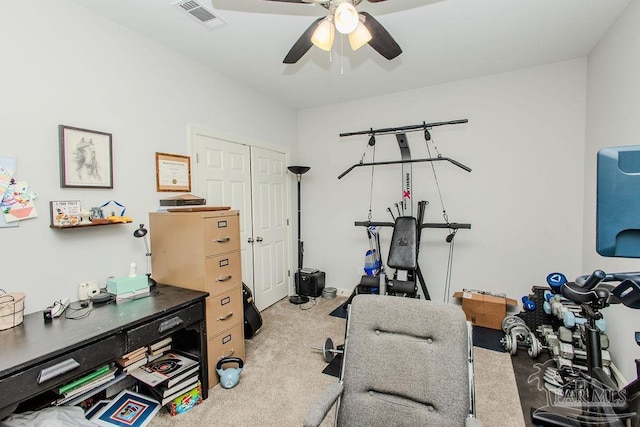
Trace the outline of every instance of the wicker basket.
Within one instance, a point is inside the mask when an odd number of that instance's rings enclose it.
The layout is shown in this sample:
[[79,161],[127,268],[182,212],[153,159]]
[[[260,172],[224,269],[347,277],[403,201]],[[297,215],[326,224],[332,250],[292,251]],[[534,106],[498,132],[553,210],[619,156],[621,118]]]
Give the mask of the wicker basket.
[[8,294],[3,290],[0,289],[0,330],[8,329],[17,326],[23,322],[24,306],[24,300],[26,295],[23,293],[12,293]]

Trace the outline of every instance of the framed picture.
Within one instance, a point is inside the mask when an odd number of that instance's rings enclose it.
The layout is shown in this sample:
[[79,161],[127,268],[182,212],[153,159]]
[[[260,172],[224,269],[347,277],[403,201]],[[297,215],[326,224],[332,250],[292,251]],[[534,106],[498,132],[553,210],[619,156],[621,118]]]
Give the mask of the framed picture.
[[156,187],[158,192],[162,191],[191,192],[191,181],[190,156],[185,156],[156,152]]
[[86,419],[90,419],[111,402],[110,400],[100,400],[90,407],[85,414]]
[[80,201],[76,200],[71,201],[50,201],[50,211],[51,225],[60,227],[76,225],[80,222],[80,216],[81,206]]
[[160,408],[159,402],[145,395],[125,389],[121,392],[91,418],[92,422],[100,426],[110,427],[114,426],[127,427],[143,427],[148,424]]
[[63,125],[59,125],[60,163],[61,188],[113,188],[112,135],[108,133],[72,127]]

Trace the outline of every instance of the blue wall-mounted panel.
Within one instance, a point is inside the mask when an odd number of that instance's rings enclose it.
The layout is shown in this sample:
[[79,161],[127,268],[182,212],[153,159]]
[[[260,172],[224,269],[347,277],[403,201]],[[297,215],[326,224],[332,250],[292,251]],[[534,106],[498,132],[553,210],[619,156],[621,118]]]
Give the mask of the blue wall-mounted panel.
[[597,200],[596,223],[596,250],[601,256],[640,258],[640,146],[611,147],[600,150],[597,156]]

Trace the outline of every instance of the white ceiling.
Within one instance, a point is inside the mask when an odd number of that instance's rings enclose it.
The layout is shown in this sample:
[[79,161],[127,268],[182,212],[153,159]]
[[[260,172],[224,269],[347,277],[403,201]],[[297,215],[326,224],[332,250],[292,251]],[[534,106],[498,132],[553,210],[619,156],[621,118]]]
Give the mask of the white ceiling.
[[293,108],[301,108],[326,105],[555,62],[587,56],[631,0],[389,0],[378,3],[361,2],[357,10],[367,11],[385,27],[403,49],[403,54],[389,62],[368,46],[352,52],[345,38],[343,54],[340,49],[340,37],[335,41],[331,63],[328,53],[314,47],[295,65],[284,65],[282,60],[293,44],[316,18],[326,15],[327,11],[322,6],[261,0],[198,0],[228,24],[209,29],[171,5],[176,0],[72,0],[76,3],[199,61],[209,67]]

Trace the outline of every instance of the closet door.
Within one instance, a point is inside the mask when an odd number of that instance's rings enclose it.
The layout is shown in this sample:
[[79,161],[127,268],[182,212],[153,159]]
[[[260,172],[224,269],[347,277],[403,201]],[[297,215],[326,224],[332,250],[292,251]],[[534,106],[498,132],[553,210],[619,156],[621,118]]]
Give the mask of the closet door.
[[260,311],[288,295],[288,273],[287,262],[288,258],[287,237],[286,183],[287,173],[284,154],[252,146],[251,151],[253,208],[254,256],[254,293],[256,300],[256,305]]
[[242,270],[242,280],[252,291],[255,296],[253,281],[253,253],[251,241],[253,237],[252,228],[251,168],[250,147],[214,137],[201,130],[191,135],[194,140],[196,169],[195,194],[205,198],[207,205],[218,206],[229,206],[233,209],[239,211]]
[[195,194],[205,197],[209,205],[229,206],[233,209],[240,211],[240,226],[242,269],[243,281],[252,291],[257,309],[263,310],[288,295],[290,248],[287,219],[286,154],[263,148],[252,146],[219,138],[205,131],[195,130],[191,134],[193,151],[195,150],[196,173]]

